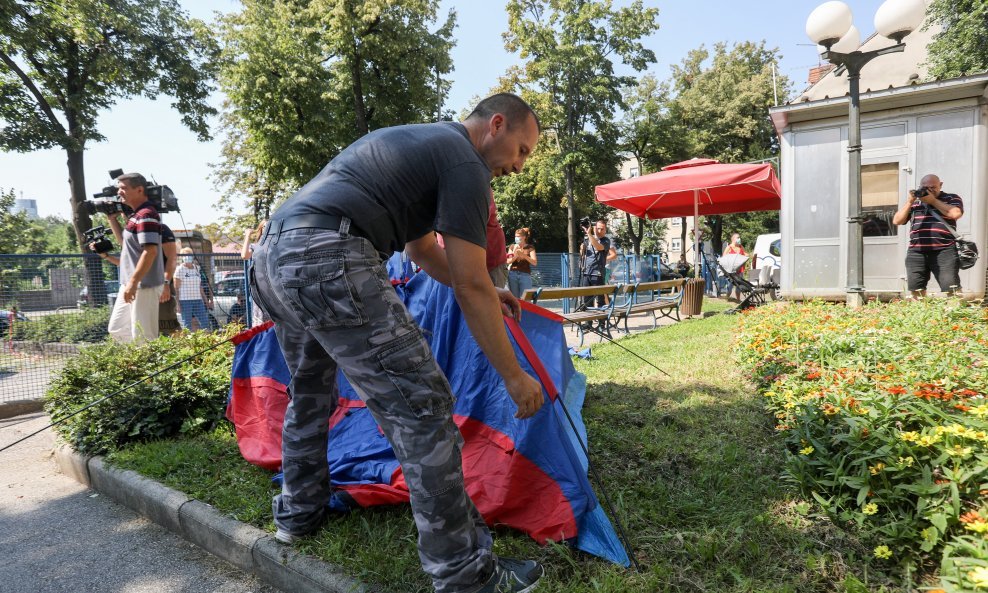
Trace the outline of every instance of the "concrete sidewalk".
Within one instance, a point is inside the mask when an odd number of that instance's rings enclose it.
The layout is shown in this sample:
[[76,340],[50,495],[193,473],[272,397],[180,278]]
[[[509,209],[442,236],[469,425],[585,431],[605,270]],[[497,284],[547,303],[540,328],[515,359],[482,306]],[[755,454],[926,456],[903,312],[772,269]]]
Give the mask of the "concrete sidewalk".
[[[87,459],[63,447],[53,453],[54,437],[49,429],[0,454],[0,548],[5,552],[0,559],[0,593],[74,593],[79,592],[172,593],[336,593],[372,590],[340,573],[337,568],[276,543],[268,533],[226,517],[213,508],[132,472],[111,469],[98,458]],[[46,425],[50,418],[37,412],[0,421],[0,446],[6,445]]]
[[[278,590],[264,584],[256,577],[237,569],[59,472],[52,453],[53,439],[51,431],[46,431],[0,454],[0,569],[0,593],[62,593],[91,592],[162,593],[274,593]],[[0,445],[6,445],[46,425],[50,421],[44,414],[32,413],[0,421]]]

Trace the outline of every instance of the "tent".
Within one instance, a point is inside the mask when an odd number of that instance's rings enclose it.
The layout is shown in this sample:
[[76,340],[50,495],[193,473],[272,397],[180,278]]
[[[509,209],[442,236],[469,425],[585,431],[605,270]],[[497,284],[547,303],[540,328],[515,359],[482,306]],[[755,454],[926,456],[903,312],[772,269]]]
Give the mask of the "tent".
[[[598,186],[594,189],[597,201],[640,217],[651,219],[694,216],[694,228],[698,228],[698,216],[767,210],[779,210],[781,206],[781,187],[773,167],[768,163],[724,164],[712,159],[695,158],[664,167],[658,172]],[[699,253],[699,233],[695,233],[695,253]]]
[[[513,347],[524,369],[540,380],[550,401],[530,420],[514,419],[515,408],[501,380],[473,339],[451,290],[422,273],[395,287],[429,340],[435,358],[448,377],[455,396],[454,419],[464,437],[463,464],[467,491],[489,525],[506,525],[525,532],[540,543],[568,540],[579,549],[627,566],[630,561],[587,480],[587,460],[577,439],[587,440],[580,414],[585,394],[585,377],[575,371],[566,347],[559,316],[526,302],[520,324],[506,319]],[[331,505],[335,510],[407,502],[407,491],[400,467],[389,444],[355,392],[340,373],[340,404],[330,421],[330,441],[327,453],[335,492]],[[272,330],[263,326],[246,332],[237,339],[228,416],[236,425],[239,448],[248,461],[272,470],[280,469],[281,424],[288,399],[285,386],[290,377]],[[572,425],[561,407],[566,406]]]

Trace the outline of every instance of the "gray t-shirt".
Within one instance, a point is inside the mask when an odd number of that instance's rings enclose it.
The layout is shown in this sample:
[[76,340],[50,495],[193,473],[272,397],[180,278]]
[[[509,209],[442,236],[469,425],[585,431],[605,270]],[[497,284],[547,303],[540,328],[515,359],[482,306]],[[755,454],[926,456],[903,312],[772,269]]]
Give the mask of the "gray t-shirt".
[[611,241],[607,236],[597,239],[603,247],[599,252],[594,248],[589,239],[584,239],[584,259],[582,271],[584,276],[603,276],[606,262],[606,258],[609,252]]
[[391,127],[369,133],[342,151],[314,178],[284,203],[274,215],[273,220],[307,214],[334,214],[349,217],[361,236],[368,238],[377,250],[384,253],[402,251],[406,243],[434,231],[486,247],[486,225],[489,213],[490,171],[487,164],[471,143],[465,127],[459,123],[441,122]]

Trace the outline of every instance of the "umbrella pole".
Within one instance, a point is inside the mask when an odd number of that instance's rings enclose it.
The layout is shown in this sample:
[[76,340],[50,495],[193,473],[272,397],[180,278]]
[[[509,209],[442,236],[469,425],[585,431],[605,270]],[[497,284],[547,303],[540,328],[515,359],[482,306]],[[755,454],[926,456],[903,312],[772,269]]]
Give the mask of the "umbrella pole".
[[700,267],[702,259],[699,251],[700,239],[700,232],[698,224],[698,190],[694,188],[694,254],[696,262],[694,268],[694,278],[699,280],[700,274]]

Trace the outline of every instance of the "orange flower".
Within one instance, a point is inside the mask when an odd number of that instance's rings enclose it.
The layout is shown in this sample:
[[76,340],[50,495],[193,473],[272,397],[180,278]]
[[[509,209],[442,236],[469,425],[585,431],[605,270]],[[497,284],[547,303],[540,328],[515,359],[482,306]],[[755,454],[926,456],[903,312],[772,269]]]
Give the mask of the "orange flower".
[[953,407],[963,412],[968,412],[971,408],[972,407],[966,405],[960,404],[955,404]]
[[821,372],[812,372],[807,374],[805,378],[808,380],[813,380],[817,379],[821,376]]
[[887,389],[887,391],[891,394],[897,395],[901,395],[906,393],[906,388],[899,386],[894,386]]
[[982,520],[980,516],[977,512],[973,511],[968,512],[963,514],[959,517],[960,522],[965,523],[971,523]]

